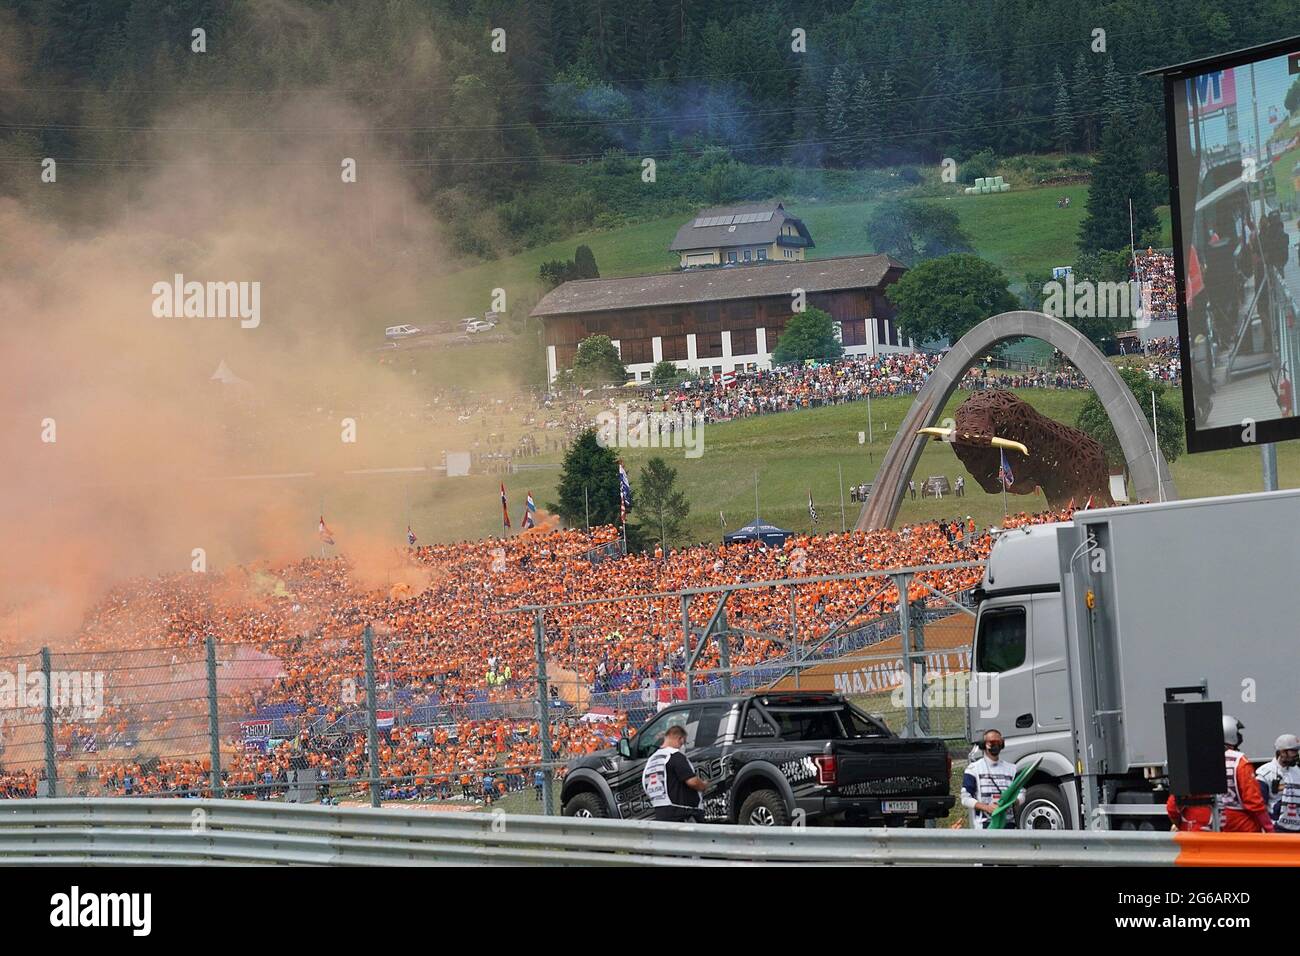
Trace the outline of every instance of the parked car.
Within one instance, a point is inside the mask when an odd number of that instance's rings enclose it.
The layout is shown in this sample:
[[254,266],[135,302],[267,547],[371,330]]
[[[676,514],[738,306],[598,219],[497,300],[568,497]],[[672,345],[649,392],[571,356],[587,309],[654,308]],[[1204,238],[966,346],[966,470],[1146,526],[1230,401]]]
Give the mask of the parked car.
[[494,328],[496,324],[483,320],[474,320],[466,324],[465,331],[472,334],[488,331]]
[[898,738],[880,720],[861,711],[839,695],[812,692],[756,692],[750,694],[685,702],[669,706],[650,719],[633,737],[621,739],[616,748],[576,758],[568,764],[562,790],[563,813],[570,817],[651,818],[654,811],[642,788],[641,775],[646,759],[660,747],[666,728],[680,724],[687,730],[686,754],[708,786],[702,808],[705,822],[781,826],[800,820],[810,823],[844,822],[861,825],[923,826],[927,820],[945,817],[955,802],[950,792],[951,756],[945,743],[935,738]]
[[411,336],[421,334],[421,329],[411,325],[397,325],[385,329],[385,336],[390,339],[397,339]]

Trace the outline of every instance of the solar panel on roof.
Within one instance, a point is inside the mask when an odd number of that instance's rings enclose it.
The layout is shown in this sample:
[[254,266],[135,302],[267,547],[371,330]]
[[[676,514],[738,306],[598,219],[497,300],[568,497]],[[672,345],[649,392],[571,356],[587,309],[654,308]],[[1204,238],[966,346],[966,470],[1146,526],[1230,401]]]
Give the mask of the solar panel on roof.
[[695,228],[708,227],[732,224],[733,220],[740,221],[735,217],[729,215],[725,216],[702,217],[697,219],[692,223]]

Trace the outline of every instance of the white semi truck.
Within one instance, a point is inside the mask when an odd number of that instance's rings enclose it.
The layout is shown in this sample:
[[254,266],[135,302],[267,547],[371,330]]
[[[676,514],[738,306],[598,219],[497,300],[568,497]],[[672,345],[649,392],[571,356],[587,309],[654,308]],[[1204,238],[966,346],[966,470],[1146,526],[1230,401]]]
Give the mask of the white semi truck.
[[1254,762],[1270,759],[1277,735],[1300,732],[1300,491],[1283,491],[1075,512],[1073,521],[1008,530],[996,539],[979,589],[972,678],[987,682],[997,709],[972,706],[968,713],[973,738],[994,727],[1006,737],[1005,757],[1023,764],[1041,758],[1019,815],[1022,828],[1168,829],[1164,711],[1167,689],[1199,687],[1245,725],[1243,752]]

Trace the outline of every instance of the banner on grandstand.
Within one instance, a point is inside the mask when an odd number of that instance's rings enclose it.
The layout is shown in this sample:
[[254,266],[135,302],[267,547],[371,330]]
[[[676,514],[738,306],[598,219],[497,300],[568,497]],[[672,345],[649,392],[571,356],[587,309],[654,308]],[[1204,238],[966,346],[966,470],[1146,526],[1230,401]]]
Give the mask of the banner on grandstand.
[[657,710],[661,710],[673,703],[687,700],[686,689],[684,686],[674,686],[672,687],[658,687],[656,692],[657,700]]
[[270,721],[255,720],[241,722],[241,731],[245,750],[249,751],[264,752],[268,749],[269,740],[271,735],[272,725]]
[[[890,691],[901,685],[905,673],[903,660],[900,656],[895,658],[849,659],[830,662],[806,669],[800,676],[798,689],[829,692],[845,695],[863,695]],[[944,675],[968,672],[970,668],[970,651],[936,651],[916,659],[923,662],[927,674]],[[796,689],[793,675],[781,680],[775,689],[782,690]]]

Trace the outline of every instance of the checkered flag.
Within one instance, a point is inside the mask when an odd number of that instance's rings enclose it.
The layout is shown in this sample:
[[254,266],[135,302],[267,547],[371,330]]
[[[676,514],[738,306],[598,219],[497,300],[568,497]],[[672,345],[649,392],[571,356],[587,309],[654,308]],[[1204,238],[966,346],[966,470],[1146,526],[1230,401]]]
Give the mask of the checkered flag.
[[813,501],[811,490],[808,491],[808,509],[811,519],[815,525],[818,521],[818,514]]

